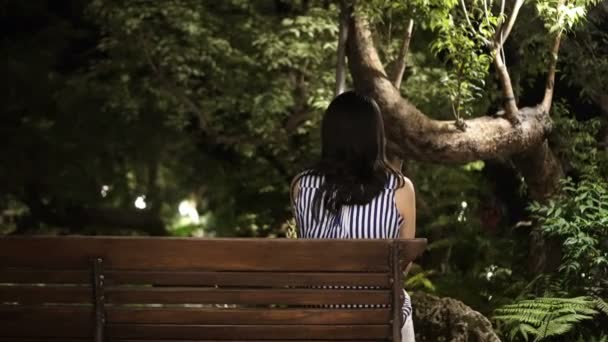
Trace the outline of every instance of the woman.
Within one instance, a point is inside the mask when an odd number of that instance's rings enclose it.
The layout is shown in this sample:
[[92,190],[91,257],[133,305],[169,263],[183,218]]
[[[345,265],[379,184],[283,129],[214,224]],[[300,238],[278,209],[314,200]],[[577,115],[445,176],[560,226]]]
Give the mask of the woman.
[[[411,182],[387,162],[385,152],[386,143],[382,118],[379,108],[373,99],[350,91],[337,96],[328,107],[323,118],[321,135],[322,149],[321,157],[314,167],[299,174],[292,183],[291,196],[300,238],[363,238],[415,238],[415,192]],[[403,311],[405,323],[402,331],[403,341],[414,341],[414,337],[409,296],[406,295]]]

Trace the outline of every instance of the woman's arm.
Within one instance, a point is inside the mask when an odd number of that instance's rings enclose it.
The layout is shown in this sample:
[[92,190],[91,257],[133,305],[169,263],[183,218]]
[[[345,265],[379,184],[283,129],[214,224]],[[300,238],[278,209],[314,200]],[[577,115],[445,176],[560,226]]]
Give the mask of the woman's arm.
[[400,238],[410,239],[415,237],[416,227],[416,215],[415,192],[412,182],[406,177],[404,177],[405,185],[395,191],[395,200],[398,211],[404,220],[400,228]]
[[293,211],[294,209],[294,215],[295,213],[295,199],[297,198],[299,191],[299,177],[297,176],[292,180],[290,188],[290,200]]
[[[413,184],[407,177],[404,177],[405,185],[401,188],[397,189],[395,193],[395,198],[397,209],[403,219],[403,223],[400,227],[400,232],[399,237],[403,239],[411,239],[415,237],[416,227],[416,215],[415,192]],[[404,274],[407,274],[411,268],[412,262],[409,262],[404,269]]]

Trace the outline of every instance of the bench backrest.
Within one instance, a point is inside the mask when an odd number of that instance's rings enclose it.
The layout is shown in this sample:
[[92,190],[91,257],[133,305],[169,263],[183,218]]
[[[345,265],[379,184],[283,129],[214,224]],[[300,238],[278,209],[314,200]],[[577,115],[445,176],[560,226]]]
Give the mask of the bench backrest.
[[403,266],[421,253],[426,245],[425,239],[403,240],[324,240],[248,239],[141,238],[107,237],[0,237],[0,341],[23,339],[29,341],[54,339],[72,341],[252,340],[351,340],[382,341],[398,339],[401,322],[402,280]]

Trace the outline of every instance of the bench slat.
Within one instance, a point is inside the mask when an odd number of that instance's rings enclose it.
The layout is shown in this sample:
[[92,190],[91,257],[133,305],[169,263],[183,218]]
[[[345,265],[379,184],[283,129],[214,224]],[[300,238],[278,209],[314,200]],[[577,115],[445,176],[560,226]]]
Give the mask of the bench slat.
[[[32,341],[59,341],[64,342],[91,341],[94,323],[92,313],[94,308],[90,307],[68,306],[28,306],[0,305],[0,341],[9,341],[13,342],[18,341],[28,342]],[[86,338],[85,340],[77,339],[79,338]]]
[[59,320],[54,317],[48,320],[35,322],[26,320],[22,321],[9,320],[0,322],[0,332],[3,337],[7,337],[47,338],[52,338],[64,340],[63,338],[89,338],[89,342],[92,338],[92,322],[76,317],[68,319]]
[[53,270],[43,269],[21,268],[6,268],[4,269],[0,269],[0,283],[14,283],[37,284],[90,284],[92,277],[90,270]]
[[279,339],[292,340],[312,340],[332,338],[336,340],[345,340],[384,339],[390,337],[390,325],[336,325],[332,326],[314,325],[272,325],[266,326],[244,325],[162,325],[120,324],[108,324],[106,331],[107,335],[111,340],[120,339],[153,339],[157,340],[166,338],[171,339],[188,339],[247,340]]
[[[190,286],[253,287],[275,287],[332,286],[372,286],[380,288],[388,288],[390,285],[388,273],[318,272],[186,272],[158,271],[154,272],[146,271],[109,271],[104,272],[107,285],[136,284],[145,284],[171,286]],[[25,284],[91,284],[91,271],[63,270],[47,270],[15,268],[0,270],[0,283]]]
[[[91,342],[91,338],[87,337],[88,338],[77,338],[79,339],[71,338],[52,338],[48,337],[44,338],[14,337],[5,338],[0,335],[0,342]],[[194,342],[196,341],[184,341],[178,342]],[[161,342],[169,342],[171,341],[165,340]],[[148,342],[153,342],[151,341],[145,341]],[[195,342],[200,342],[199,340]],[[272,342],[277,342],[276,340]],[[123,341],[126,342],[128,341]],[[134,342],[136,341],[131,341]],[[176,342],[178,341],[173,341]],[[319,341],[314,341],[317,342]]]
[[318,325],[383,324],[390,320],[390,309],[359,309],[355,310],[341,309],[256,309],[238,308],[234,309],[164,308],[115,308],[109,307],[107,311],[108,322],[112,323],[169,324],[230,324],[237,323],[247,325],[257,324],[264,325],[282,324],[287,325],[297,324],[299,325],[314,324]]
[[221,287],[272,287],[295,286],[322,286],[326,285],[341,286],[373,286],[383,288],[390,288],[389,273],[360,273],[346,272],[342,273],[298,272],[159,272],[137,271],[107,271],[106,276],[108,284],[151,284],[171,286],[212,286],[217,285]]
[[10,303],[17,302],[21,304],[56,303],[92,303],[92,288],[83,285],[73,286],[65,286],[47,285],[43,286],[27,285],[10,286],[0,285],[0,303]]
[[236,289],[172,287],[161,288],[120,286],[121,287],[109,287],[105,288],[106,302],[112,304],[198,304],[241,304],[245,305],[270,304],[305,305],[340,304],[390,304],[390,292],[379,290],[336,290],[312,289]]
[[[75,339],[71,338],[69,339],[62,338],[58,339],[46,338],[6,338],[0,337],[0,342],[91,342],[91,339]],[[242,341],[242,339],[236,340],[209,340],[205,339],[189,340],[185,340],[165,339],[161,340],[155,339],[114,339],[110,342],[221,342],[237,342]],[[357,340],[357,342],[385,342],[388,340],[386,339],[367,340]],[[335,342],[340,340],[330,340],[325,339],[321,340],[316,340],[313,342]],[[300,339],[296,340],[287,340],[290,342],[310,342],[310,340],[303,340]],[[268,340],[246,340],[249,342],[268,342]],[[286,340],[273,339],[272,342],[282,342]]]
[[[381,288],[390,288],[389,273],[317,272],[207,272],[159,271],[155,272],[145,271],[115,271],[109,270],[104,273],[107,285],[136,284],[149,284],[169,286],[208,286],[235,287],[279,287],[328,286],[371,286]],[[92,275],[90,271],[68,270],[46,270],[15,268],[0,270],[0,283],[27,284],[90,284]]]
[[[157,239],[130,237],[65,237],[58,239],[51,237],[5,237],[0,240],[0,268],[15,267],[36,267],[50,269],[88,269],[91,258],[100,257],[104,259],[104,269],[187,270],[252,271],[352,271],[387,272],[390,240],[358,240],[354,243],[350,240],[258,239],[216,239],[170,238]],[[22,253],[27,250],[37,253]]]
[[83,320],[90,324],[93,312],[93,307],[77,306],[66,306],[56,305],[48,306],[4,305],[0,305],[0,322],[27,320],[32,323],[42,322],[55,319],[61,321],[73,318],[77,319],[86,318]]

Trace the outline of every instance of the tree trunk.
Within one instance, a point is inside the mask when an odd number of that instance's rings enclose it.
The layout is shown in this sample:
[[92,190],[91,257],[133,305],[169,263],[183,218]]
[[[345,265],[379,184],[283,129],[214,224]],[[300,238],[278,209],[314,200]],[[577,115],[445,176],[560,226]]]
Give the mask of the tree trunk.
[[345,56],[346,44],[348,36],[349,18],[352,13],[352,10],[346,0],[342,0],[340,3],[341,8],[339,18],[339,34],[337,54],[336,79],[336,83],[334,92],[334,96],[337,96],[344,92],[345,88],[346,75],[345,72]]
[[[604,116],[608,121],[608,94],[600,94],[595,96],[594,97],[594,101],[601,109]],[[599,139],[599,143],[601,148],[603,148],[606,153],[608,153],[608,127],[604,127],[603,131],[600,133],[601,135]],[[607,12],[608,10],[608,4],[606,4]]]
[[521,172],[528,187],[528,196],[532,199],[542,202],[558,191],[558,180],[564,177],[562,166],[560,162],[552,152],[548,144],[547,139],[540,144],[529,149],[518,155],[513,159],[519,171]]

